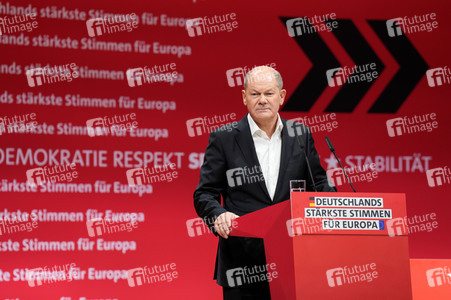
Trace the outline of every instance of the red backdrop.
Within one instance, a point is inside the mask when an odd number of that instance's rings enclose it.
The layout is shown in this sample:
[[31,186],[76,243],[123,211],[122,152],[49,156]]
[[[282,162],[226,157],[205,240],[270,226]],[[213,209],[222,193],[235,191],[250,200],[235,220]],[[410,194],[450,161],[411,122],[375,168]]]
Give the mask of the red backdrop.
[[[133,1],[112,3],[108,1],[65,3],[50,1],[28,2],[24,1],[0,2],[1,17],[27,14],[13,11],[15,6],[32,7],[38,24],[33,30],[10,33],[2,26],[1,44],[0,105],[2,118],[35,114],[39,126],[55,126],[53,134],[4,132],[0,137],[1,212],[31,211],[81,213],[81,219],[69,220],[41,219],[32,231],[8,232],[4,226],[0,240],[0,293],[3,298],[46,299],[210,299],[220,297],[221,291],[212,279],[217,240],[212,234],[190,230],[192,221],[196,216],[192,202],[192,194],[197,184],[202,156],[208,141],[208,133],[191,131],[187,127],[191,119],[235,114],[237,121],[247,113],[241,101],[241,86],[226,75],[228,70],[272,63],[282,75],[288,94],[281,116],[287,119],[306,117],[317,118],[335,112],[335,126],[328,131],[326,122],[319,122],[314,136],[323,166],[327,169],[336,168],[324,139],[326,134],[331,138],[342,162],[348,166],[376,163],[377,179],[353,182],[358,192],[406,193],[408,212],[412,228],[409,239],[411,258],[448,258],[451,249],[450,230],[449,177],[440,184],[428,184],[427,169],[449,167],[450,81],[430,87],[425,70],[449,66],[450,4],[446,1],[380,1],[376,2],[332,1],[309,2],[287,1],[272,3],[229,1],[226,6],[213,1],[196,1]],[[93,191],[51,192],[39,186],[35,192],[19,189],[27,186],[26,170],[63,163],[61,152],[74,164],[79,176],[70,183],[91,185]],[[85,127],[89,119],[127,115],[135,112],[138,129],[151,129],[146,136],[91,136],[77,133],[75,129],[63,133],[60,128],[74,126]],[[121,193],[116,186],[128,187],[126,170],[142,167],[142,157],[151,158],[148,168],[171,162],[175,164],[177,176],[173,181],[153,183],[142,196],[131,191]],[[89,210],[143,213],[135,230],[89,237],[87,227],[87,212]],[[179,77],[174,81],[129,86],[127,79],[97,78],[86,70],[120,71],[125,77],[126,70],[172,63]],[[171,264],[177,278],[130,288],[126,279],[95,278],[94,270],[127,270],[141,267]],[[184,26],[168,26],[168,17],[189,18],[221,16],[236,13],[233,30],[190,36]],[[20,273],[28,269],[60,266],[75,263],[85,274],[84,280],[63,281],[31,287]],[[137,14],[139,24],[132,30],[90,37],[85,24],[96,13]],[[353,83],[332,87],[327,85],[326,71],[333,68],[373,63],[377,63],[378,79],[368,84]],[[73,64],[79,67],[80,77],[68,82],[46,83],[32,87],[27,82],[26,69],[39,66]],[[285,21],[292,18],[320,16],[333,13],[338,29],[289,37]],[[436,29],[389,37],[385,20],[401,17],[421,16],[436,13]],[[391,138],[386,123],[391,119],[426,115],[436,114],[436,127],[432,131],[404,132]],[[30,250],[28,245],[36,239],[40,241],[73,241],[76,249],[65,251]],[[116,247],[135,244],[137,249],[103,251],[100,239],[118,242]],[[88,48],[88,41],[101,48],[100,42],[115,42],[116,51]],[[49,47],[48,39],[78,40],[78,46],[75,50],[60,40]],[[52,95],[62,98],[62,102],[21,100]],[[136,53],[134,46],[137,40],[150,45],[148,53]],[[101,181],[112,185],[109,192],[97,191],[94,184]],[[93,242],[92,250],[78,248],[80,238]],[[143,13],[159,18],[153,24],[143,24]],[[135,101],[133,108],[120,106],[127,97]],[[119,42],[131,44],[131,51],[121,52]],[[87,98],[81,105],[73,105],[77,96]],[[95,106],[94,98],[113,99]],[[347,185],[338,185],[339,191],[351,191]],[[52,17],[52,7],[62,14]],[[73,11],[86,12],[85,18]],[[156,139],[157,128],[162,136]]]

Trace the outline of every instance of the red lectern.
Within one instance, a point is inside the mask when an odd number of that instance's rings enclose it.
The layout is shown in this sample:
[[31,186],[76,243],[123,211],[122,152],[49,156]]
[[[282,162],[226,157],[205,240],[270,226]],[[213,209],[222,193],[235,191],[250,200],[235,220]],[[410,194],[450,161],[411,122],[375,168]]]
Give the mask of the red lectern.
[[264,238],[267,264],[276,264],[277,276],[271,276],[270,286],[272,300],[305,299],[412,299],[406,217],[405,194],[353,193],[327,193],[293,192],[290,200],[266,208],[238,218],[231,235],[236,236]]

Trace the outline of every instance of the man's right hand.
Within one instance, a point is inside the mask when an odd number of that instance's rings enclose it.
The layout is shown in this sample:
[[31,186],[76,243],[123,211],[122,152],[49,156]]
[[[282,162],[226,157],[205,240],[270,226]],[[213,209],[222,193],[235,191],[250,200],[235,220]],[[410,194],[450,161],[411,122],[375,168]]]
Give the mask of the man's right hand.
[[227,239],[232,229],[232,220],[239,217],[239,216],[233,213],[229,212],[226,212],[222,214],[215,220],[214,225],[214,227],[217,233],[222,237],[226,239]]

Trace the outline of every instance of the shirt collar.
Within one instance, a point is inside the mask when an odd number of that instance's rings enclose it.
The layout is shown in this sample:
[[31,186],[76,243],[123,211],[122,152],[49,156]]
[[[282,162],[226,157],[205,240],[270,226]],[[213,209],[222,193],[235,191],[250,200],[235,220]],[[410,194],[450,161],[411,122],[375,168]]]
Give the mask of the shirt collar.
[[[248,112],[247,117],[250,128],[251,134],[253,137],[256,133],[259,134],[263,133],[267,134],[262,130],[261,130],[250,115]],[[279,113],[278,115],[278,119],[275,131],[279,133],[281,132],[283,128],[283,124],[281,120]]]

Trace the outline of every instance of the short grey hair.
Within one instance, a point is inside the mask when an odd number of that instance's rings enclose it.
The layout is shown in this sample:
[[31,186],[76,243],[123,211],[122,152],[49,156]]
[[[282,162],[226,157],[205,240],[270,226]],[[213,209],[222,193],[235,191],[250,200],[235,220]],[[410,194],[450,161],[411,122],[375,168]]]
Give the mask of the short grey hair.
[[276,80],[276,83],[279,90],[282,90],[283,86],[283,81],[281,76],[279,72],[273,68],[266,66],[257,66],[250,70],[246,75],[244,79],[244,89],[246,90],[251,77],[254,73],[263,71],[265,69],[270,70],[271,72],[272,77]]

